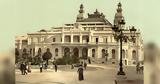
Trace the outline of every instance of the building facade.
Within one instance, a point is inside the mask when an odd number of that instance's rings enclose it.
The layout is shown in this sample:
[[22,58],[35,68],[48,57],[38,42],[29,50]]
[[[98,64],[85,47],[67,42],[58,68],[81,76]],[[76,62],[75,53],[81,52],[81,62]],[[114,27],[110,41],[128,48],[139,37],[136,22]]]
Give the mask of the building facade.
[[[119,2],[118,6],[113,23],[114,24],[111,23],[106,19],[104,14],[99,12],[96,8],[96,11],[92,14],[88,13],[88,17],[86,19],[84,16],[84,8],[82,4],[80,6],[79,14],[77,15],[76,22],[72,24],[66,24],[62,27],[58,27],[52,28],[48,30],[43,29],[37,32],[32,33],[28,33],[25,37],[27,38],[25,39],[20,39],[16,38],[16,47],[20,50],[24,50],[22,49],[26,48],[33,58],[37,53],[39,48],[40,49],[42,50],[42,53],[46,51],[47,48],[49,48],[53,56],[52,58],[60,58],[66,55],[72,55],[80,57],[87,58],[89,57],[94,60],[101,60],[99,61],[105,60],[106,56],[108,58],[108,62],[114,63],[118,63],[118,62],[120,58],[120,47],[119,42],[117,42],[114,38],[112,28],[113,25],[118,25],[118,22],[124,19],[122,12],[122,6]],[[143,59],[143,42],[141,34],[140,30],[136,31],[136,39],[133,43],[127,40],[123,43],[123,61],[125,65],[130,65],[134,64],[138,61],[142,61]],[[125,31],[124,32],[127,36],[131,36],[130,35],[129,27],[124,27]],[[27,42],[27,47],[26,45],[24,46],[23,44],[26,44],[22,42]]]

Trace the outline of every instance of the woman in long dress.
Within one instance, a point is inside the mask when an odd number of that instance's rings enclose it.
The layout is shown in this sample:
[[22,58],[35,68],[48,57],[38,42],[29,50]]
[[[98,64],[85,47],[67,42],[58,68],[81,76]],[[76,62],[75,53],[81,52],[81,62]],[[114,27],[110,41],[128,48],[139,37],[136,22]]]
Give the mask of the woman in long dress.
[[79,66],[77,73],[78,71],[79,76],[77,77],[79,77],[79,81],[85,80],[84,79],[83,72],[83,68],[81,64],[80,67]]

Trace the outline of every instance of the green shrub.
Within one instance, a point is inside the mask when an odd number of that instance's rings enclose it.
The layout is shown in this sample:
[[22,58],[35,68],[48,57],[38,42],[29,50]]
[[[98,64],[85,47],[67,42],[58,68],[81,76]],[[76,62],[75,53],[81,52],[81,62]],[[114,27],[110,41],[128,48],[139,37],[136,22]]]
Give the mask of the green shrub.
[[62,58],[59,58],[56,60],[56,64],[61,65],[72,64],[79,63],[79,58],[74,56],[70,57],[72,56],[63,56]]
[[65,58],[59,58],[56,60],[56,64],[61,65],[65,65],[66,63],[64,59]]

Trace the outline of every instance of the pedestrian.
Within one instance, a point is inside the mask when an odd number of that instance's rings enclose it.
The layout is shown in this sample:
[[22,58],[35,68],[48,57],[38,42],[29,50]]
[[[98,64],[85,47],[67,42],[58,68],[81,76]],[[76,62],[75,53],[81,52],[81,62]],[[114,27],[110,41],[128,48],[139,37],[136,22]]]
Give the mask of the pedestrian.
[[31,73],[31,67],[28,63],[28,73]]
[[108,52],[107,54],[106,52],[105,57],[106,63],[108,60]]
[[27,75],[28,66],[26,62],[24,65],[24,75]]
[[84,62],[84,67],[85,71],[87,67],[87,63],[85,62]]
[[20,70],[22,75],[24,75],[24,66],[23,61],[20,65]]
[[79,66],[77,73],[78,71],[78,77],[79,81],[85,80],[84,79],[83,72],[83,68],[81,64],[80,67]]
[[55,72],[57,72],[58,67],[56,63],[55,64]]
[[23,64],[23,68],[22,66],[23,74],[24,75],[25,75],[25,71],[26,67],[24,62]]
[[71,69],[74,69],[74,65],[72,63],[71,65]]
[[139,72],[140,74],[143,73],[143,67],[142,63],[140,63],[139,68]]
[[40,73],[42,73],[43,66],[44,65],[40,63]]

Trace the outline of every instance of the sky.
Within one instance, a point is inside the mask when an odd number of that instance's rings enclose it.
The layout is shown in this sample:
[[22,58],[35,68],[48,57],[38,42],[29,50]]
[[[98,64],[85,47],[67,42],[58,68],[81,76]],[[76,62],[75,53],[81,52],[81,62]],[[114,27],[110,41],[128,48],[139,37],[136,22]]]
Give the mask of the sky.
[[144,41],[146,43],[151,41],[156,43],[160,46],[160,37],[159,39],[160,33],[159,34],[160,28],[159,22],[160,18],[160,10],[157,8],[160,8],[160,0],[0,0],[0,53],[10,51],[8,50],[14,49],[15,41],[15,36],[20,35],[24,35],[31,32],[35,32],[41,29],[49,29],[53,27],[61,26],[66,23],[74,23],[76,19],[78,12],[80,4],[84,4],[85,15],[86,17],[88,13],[93,13],[97,8],[99,12],[103,12],[108,20],[112,23],[113,23],[114,16],[116,11],[117,5],[120,1],[122,3],[123,13],[124,16],[126,21],[126,26],[135,26],[136,28],[141,30]]

